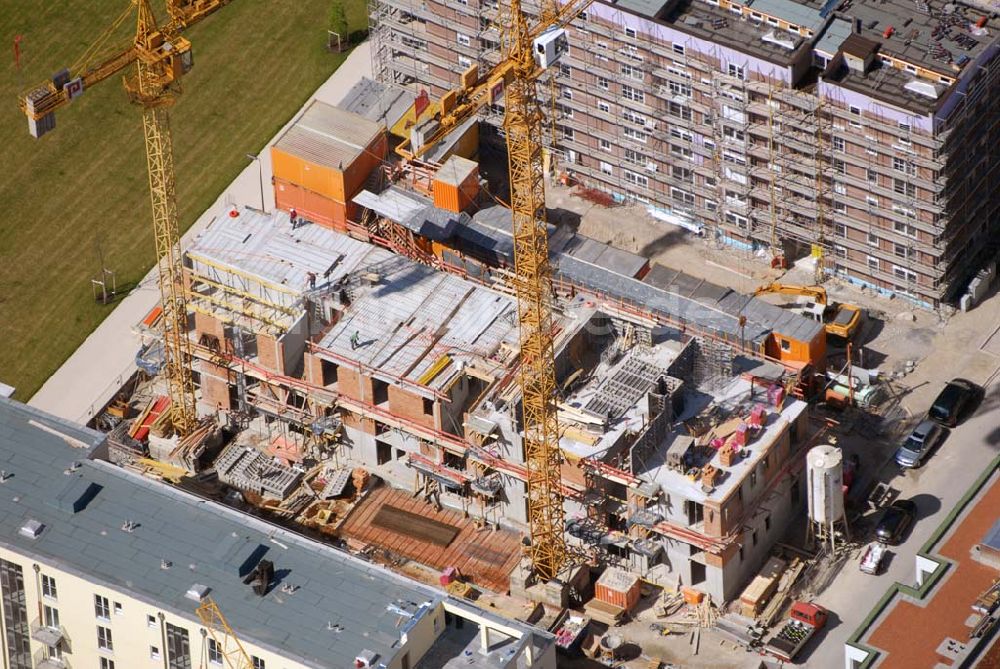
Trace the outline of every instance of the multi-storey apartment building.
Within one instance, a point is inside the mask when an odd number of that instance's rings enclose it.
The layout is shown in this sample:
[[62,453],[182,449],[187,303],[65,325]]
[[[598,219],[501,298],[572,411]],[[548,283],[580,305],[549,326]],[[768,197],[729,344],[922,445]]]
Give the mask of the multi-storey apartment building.
[[[0,507],[0,602],[2,606],[1,665],[7,669],[184,669],[241,665],[257,669],[316,669],[348,666],[395,669],[453,666],[450,662],[495,667],[556,667],[552,635],[487,611],[333,548],[219,504],[150,480],[99,459],[106,453],[105,436],[8,400],[0,399],[0,463],[4,495]],[[227,632],[221,624],[206,625],[196,609],[210,599],[235,630]],[[249,666],[234,655],[237,638],[249,659]]]
[[[1000,157],[993,148],[1000,139],[1000,112],[993,103],[1000,80],[1000,23],[987,11],[970,4],[860,0],[809,2],[789,0],[622,0],[612,3],[596,2],[570,26],[570,53],[561,62],[554,90],[558,99],[554,148],[561,166],[579,182],[611,192],[617,200],[645,203],[656,217],[707,232],[710,240],[749,250],[771,248],[772,254],[822,253],[821,269],[885,294],[902,296],[932,308],[954,297],[995,251],[1000,215]],[[489,0],[374,0],[369,5],[375,72],[380,79],[440,93],[458,85],[459,73],[473,63],[485,68],[499,59],[501,7]]]

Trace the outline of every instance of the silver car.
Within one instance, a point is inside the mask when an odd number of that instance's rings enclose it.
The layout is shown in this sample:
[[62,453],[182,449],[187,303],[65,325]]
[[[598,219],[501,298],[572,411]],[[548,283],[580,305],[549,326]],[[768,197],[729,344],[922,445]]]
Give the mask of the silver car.
[[944,432],[940,425],[930,420],[923,420],[907,438],[896,453],[895,460],[900,467],[907,468],[919,467],[926,456],[942,439]]

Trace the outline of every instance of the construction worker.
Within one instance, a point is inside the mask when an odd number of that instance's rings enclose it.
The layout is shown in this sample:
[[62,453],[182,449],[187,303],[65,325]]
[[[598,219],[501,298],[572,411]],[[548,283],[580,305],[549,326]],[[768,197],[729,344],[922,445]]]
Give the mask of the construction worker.
[[351,345],[353,351],[360,346],[360,335],[359,331],[355,331],[351,337]]
[[315,272],[310,271],[306,273],[309,284],[310,289],[315,289],[316,286],[317,276]]
[[298,216],[297,211],[293,206],[289,212],[291,224],[292,229],[295,230],[297,228]]

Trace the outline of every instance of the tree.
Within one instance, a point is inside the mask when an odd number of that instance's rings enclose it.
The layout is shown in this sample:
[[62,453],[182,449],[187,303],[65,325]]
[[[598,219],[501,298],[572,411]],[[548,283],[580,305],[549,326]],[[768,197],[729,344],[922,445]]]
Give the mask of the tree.
[[343,42],[347,40],[349,27],[344,6],[342,0],[334,0],[331,7],[330,14],[330,25],[329,30],[340,38],[335,41],[331,35],[330,46],[335,47],[339,50],[342,46]]

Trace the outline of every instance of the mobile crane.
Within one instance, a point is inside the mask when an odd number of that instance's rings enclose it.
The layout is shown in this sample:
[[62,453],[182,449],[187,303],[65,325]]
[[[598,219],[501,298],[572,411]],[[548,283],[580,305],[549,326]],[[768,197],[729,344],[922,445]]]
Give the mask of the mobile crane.
[[482,76],[475,64],[462,74],[460,87],[442,95],[436,128],[427,134],[419,147],[404,141],[396,150],[405,158],[416,161],[455,128],[503,95],[506,113],[503,124],[507,143],[514,249],[515,285],[520,333],[521,361],[519,380],[522,393],[529,526],[531,542],[529,553],[535,576],[546,581],[556,577],[567,562],[563,497],[560,485],[561,454],[558,444],[558,434],[552,312],[552,272],[549,261],[542,152],[543,116],[537,96],[536,84],[541,74],[558,62],[568,45],[564,27],[587,8],[593,0],[571,0],[543,13],[543,17],[532,27],[522,9],[521,0],[510,0],[503,60]]
[[843,303],[829,303],[826,289],[820,286],[802,286],[772,282],[758,287],[753,295],[774,294],[795,295],[809,300],[802,310],[807,315],[824,324],[827,335],[840,341],[850,342],[856,334],[862,321],[862,309],[856,305]]
[[[181,77],[193,67],[191,43],[180,35],[181,30],[204,18],[232,0],[167,0],[167,8],[171,21],[160,27],[148,0],[130,0],[128,7],[72,67],[55,74],[50,80],[32,88],[19,97],[19,105],[28,118],[29,132],[37,139],[55,127],[54,114],[95,85],[131,68],[123,79],[129,100],[142,108],[162,316],[160,320],[164,345],[164,375],[167,381],[172,426],[183,437],[194,429],[198,420],[193,376],[191,346],[187,333],[187,298],[183,283],[182,260],[176,201],[174,164],[168,110],[175,100]],[[135,12],[136,32],[128,44],[109,48],[108,41]]]

